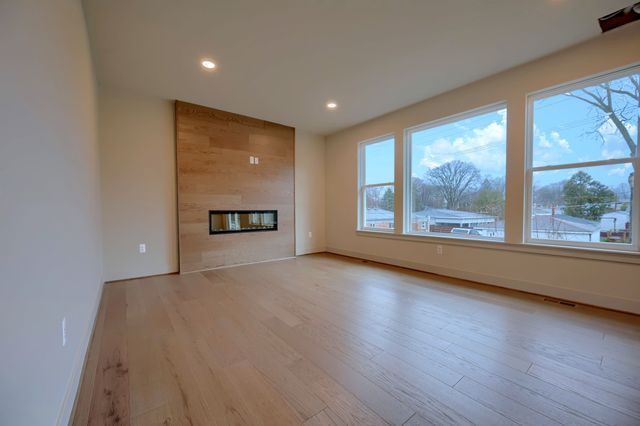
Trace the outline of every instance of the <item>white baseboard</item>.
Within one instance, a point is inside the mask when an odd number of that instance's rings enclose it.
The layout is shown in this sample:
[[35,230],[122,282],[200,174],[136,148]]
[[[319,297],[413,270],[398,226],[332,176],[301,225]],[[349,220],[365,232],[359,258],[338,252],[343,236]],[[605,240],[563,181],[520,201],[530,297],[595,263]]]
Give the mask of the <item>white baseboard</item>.
[[483,274],[462,270],[437,266],[374,255],[328,247],[326,251],[331,253],[368,260],[421,271],[507,288],[576,302],[640,315],[640,301],[617,298],[613,296],[586,292],[539,283]]
[[300,250],[296,252],[296,256],[306,255],[309,254],[326,252],[327,251],[326,247],[317,247],[315,248],[308,248],[300,249]]
[[59,426],[68,425],[72,422],[72,417],[77,396],[80,386],[92,337],[94,332],[98,313],[104,289],[104,283],[102,283],[96,299],[91,313],[92,317],[92,321],[88,325],[85,331],[80,347],[76,353],[74,361],[72,374],[68,382],[62,406],[56,424]]

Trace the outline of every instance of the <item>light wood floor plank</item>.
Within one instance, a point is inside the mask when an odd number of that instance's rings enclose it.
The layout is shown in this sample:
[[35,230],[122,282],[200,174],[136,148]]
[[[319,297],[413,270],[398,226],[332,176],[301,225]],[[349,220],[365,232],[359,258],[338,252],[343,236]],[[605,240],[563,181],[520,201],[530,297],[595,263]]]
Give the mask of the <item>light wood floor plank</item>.
[[[298,377],[306,383],[308,387],[326,403],[328,407],[326,413],[332,420],[335,424],[356,424],[379,425],[387,424],[384,420],[362,402],[333,379],[326,373],[305,359],[301,359],[289,365],[290,370]],[[335,416],[331,415],[335,412]]]
[[336,426],[343,423],[337,423],[333,420],[338,416],[329,414],[330,410],[328,408],[318,413],[304,422],[304,426]]
[[182,275],[170,275],[106,284],[76,406],[73,424],[196,425],[304,424],[309,425],[382,424],[505,424],[638,425],[640,416],[640,317],[583,306],[569,307],[544,302],[542,297],[334,255],[318,254],[288,260]]
[[453,388],[457,390],[474,400],[486,406],[519,424],[532,426],[551,425],[559,425],[560,423],[550,418],[521,404],[516,401],[490,389],[464,376]]
[[106,316],[107,295],[103,293],[101,303],[97,315],[94,330],[88,351],[79,392],[79,396],[74,407],[74,417],[72,423],[74,426],[88,424],[92,401],[95,388],[95,381],[100,360],[100,350],[102,343],[105,316]]
[[108,296],[100,352],[100,358],[94,385],[91,408],[87,424],[94,425],[109,424],[127,422],[130,417],[129,394],[129,364],[127,343],[126,312],[126,288],[124,283],[119,283],[104,289]]
[[307,359],[327,373],[384,419],[392,424],[402,424],[412,416],[414,412],[394,397],[351,368],[342,360],[315,344],[311,340],[299,333],[276,318],[267,321],[268,328],[293,347]]
[[596,387],[584,381],[571,378],[565,375],[537,365],[534,363],[529,371],[529,374],[540,379],[564,389],[569,390],[592,400],[601,402],[610,407],[634,417],[640,422],[640,399],[636,398],[628,399],[602,389]]

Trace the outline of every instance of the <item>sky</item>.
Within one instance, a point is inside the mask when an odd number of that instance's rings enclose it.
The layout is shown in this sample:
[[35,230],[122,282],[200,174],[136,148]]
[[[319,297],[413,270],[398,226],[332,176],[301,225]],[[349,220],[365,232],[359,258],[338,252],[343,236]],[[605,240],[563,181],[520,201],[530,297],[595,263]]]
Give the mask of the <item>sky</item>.
[[[619,132],[609,120],[600,125],[594,107],[578,99],[561,94],[534,101],[533,114],[533,166],[554,165],[629,157],[629,149]],[[504,177],[506,164],[506,109],[495,111],[410,133],[412,152],[412,175],[423,178],[428,170],[455,159],[473,163],[485,177]],[[366,146],[366,175],[367,183],[393,182],[393,139],[380,143]],[[627,178],[632,169],[631,164],[619,164],[583,169],[595,179],[613,188],[627,184]],[[541,186],[568,179],[577,169],[566,169],[534,173],[534,185]],[[632,137],[637,141],[637,123],[640,107],[627,103],[633,107],[624,112],[629,118],[625,124]],[[620,111],[624,97],[618,95],[614,99],[614,107]],[[619,87],[625,80],[621,79],[613,82],[613,86]]]
[[366,165],[365,169],[366,177],[365,175],[366,184],[372,184],[394,182],[394,139],[391,137],[378,142],[369,144],[365,146],[365,153]]
[[428,170],[454,160],[458,160],[473,163],[480,171],[483,176],[494,177],[504,177],[506,164],[506,124],[507,112],[505,108],[450,123],[422,130],[415,131],[410,134],[412,150],[412,176],[423,178]]

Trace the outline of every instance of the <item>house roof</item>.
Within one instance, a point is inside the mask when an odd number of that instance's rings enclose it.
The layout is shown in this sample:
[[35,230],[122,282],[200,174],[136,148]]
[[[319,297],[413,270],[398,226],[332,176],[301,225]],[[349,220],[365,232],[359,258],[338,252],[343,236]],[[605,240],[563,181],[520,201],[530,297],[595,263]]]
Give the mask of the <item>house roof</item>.
[[[447,220],[455,222],[466,221],[470,221],[474,223],[487,223],[495,221],[495,218],[490,216],[472,212],[464,211],[458,211],[446,209],[427,208],[421,211],[412,213],[412,217],[415,219],[425,219],[429,217],[434,221],[446,222]],[[393,211],[377,208],[366,209],[366,217],[367,221],[394,221],[394,215]]]
[[460,221],[487,222],[494,222],[495,218],[494,217],[478,213],[458,210],[431,208],[428,207],[421,211],[413,213],[412,217],[417,218],[425,218],[429,217],[434,220],[446,221],[447,220]]
[[366,209],[366,219],[369,223],[369,221],[394,221],[394,212],[388,210],[377,208]]
[[591,233],[600,229],[600,223],[598,222],[561,214],[555,215],[535,215],[532,217],[531,228],[534,231],[573,232]]

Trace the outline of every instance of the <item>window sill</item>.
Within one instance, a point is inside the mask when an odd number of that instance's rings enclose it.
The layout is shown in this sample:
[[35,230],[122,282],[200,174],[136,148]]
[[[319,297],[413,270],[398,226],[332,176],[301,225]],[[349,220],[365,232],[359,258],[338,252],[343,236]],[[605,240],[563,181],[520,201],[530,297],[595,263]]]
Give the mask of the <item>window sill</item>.
[[414,242],[438,244],[514,252],[554,256],[561,256],[575,258],[632,264],[640,265],[640,252],[635,252],[567,246],[563,247],[530,243],[512,244],[499,240],[475,238],[471,239],[464,239],[455,237],[411,234],[398,234],[391,231],[356,230],[356,235],[366,237],[382,238]]
[[357,230],[357,232],[361,232],[369,234],[379,234],[396,235],[394,229],[382,228],[363,228],[365,229],[361,229]]

